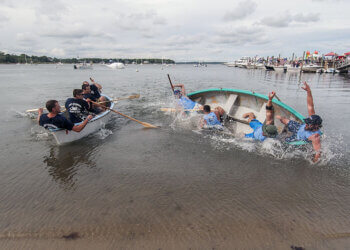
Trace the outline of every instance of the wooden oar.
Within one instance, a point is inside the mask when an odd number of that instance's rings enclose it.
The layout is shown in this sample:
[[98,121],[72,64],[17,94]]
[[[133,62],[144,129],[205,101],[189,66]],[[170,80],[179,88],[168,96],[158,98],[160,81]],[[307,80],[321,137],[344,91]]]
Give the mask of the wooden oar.
[[171,75],[167,74],[170,84],[170,85],[172,89],[173,95],[174,93],[174,87],[170,78],[170,76]]
[[[112,100],[103,102],[98,102],[100,103],[111,102],[109,101],[114,102],[121,100],[130,99],[135,99],[140,97],[140,96],[138,93],[137,95],[133,95],[126,97],[117,98]],[[31,110],[26,110],[27,113],[34,112],[38,112],[39,109],[29,109]],[[62,106],[60,107],[64,109],[66,107]]]
[[161,127],[150,124],[146,122],[142,122],[136,119],[122,113],[116,110],[108,108],[109,107],[104,107],[104,106],[99,104],[99,103],[91,101],[94,104],[101,107],[102,108],[104,108],[116,113],[129,119],[139,123],[145,127],[148,128],[159,128]]
[[200,109],[184,109],[168,108],[160,108],[161,111],[165,112],[169,112],[184,111],[192,112],[203,111]]

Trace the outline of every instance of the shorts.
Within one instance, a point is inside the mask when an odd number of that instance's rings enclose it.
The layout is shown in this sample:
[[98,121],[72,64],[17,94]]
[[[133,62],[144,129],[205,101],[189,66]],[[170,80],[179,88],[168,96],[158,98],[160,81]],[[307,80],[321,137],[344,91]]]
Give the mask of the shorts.
[[291,136],[286,138],[285,140],[288,142],[294,141],[297,140],[297,134],[299,130],[299,129],[302,124],[299,123],[295,121],[291,120],[290,120],[287,125],[288,132],[289,130],[292,134]]

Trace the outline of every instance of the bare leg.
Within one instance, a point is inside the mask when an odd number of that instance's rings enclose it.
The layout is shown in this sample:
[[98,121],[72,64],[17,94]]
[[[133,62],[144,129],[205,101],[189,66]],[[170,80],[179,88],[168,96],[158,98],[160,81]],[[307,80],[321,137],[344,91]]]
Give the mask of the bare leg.
[[246,119],[247,117],[248,119],[249,124],[253,119],[256,119],[256,117],[253,112],[249,112],[249,113],[242,114],[244,115],[242,117]]
[[290,120],[284,117],[282,117],[278,115],[277,114],[276,119],[279,119],[281,122],[282,123],[286,125],[288,124]]
[[219,106],[214,109],[214,113],[216,114],[218,120],[220,120],[220,119],[225,113],[224,109],[221,107]]

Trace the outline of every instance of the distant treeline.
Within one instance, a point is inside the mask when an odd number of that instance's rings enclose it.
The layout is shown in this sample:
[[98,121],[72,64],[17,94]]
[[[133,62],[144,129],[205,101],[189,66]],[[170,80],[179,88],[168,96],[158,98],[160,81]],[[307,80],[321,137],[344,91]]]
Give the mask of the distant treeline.
[[53,57],[41,56],[31,56],[23,54],[20,55],[6,54],[0,51],[0,63],[35,63],[33,64],[42,63],[56,63],[60,62],[65,63],[77,63],[85,61],[88,62],[98,63],[105,62],[103,63],[117,62],[128,63],[126,64],[135,63],[139,64],[142,63],[148,63],[152,64],[154,63],[159,64],[163,63],[170,64],[174,64],[175,61],[168,59],[146,58],[148,59],[140,58],[129,59],[111,58],[106,59],[104,58],[66,58],[62,59]]

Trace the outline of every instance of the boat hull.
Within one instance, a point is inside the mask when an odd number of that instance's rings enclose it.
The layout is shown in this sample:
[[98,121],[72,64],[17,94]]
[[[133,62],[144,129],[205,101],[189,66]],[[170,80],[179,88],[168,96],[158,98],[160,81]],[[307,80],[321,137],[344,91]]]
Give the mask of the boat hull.
[[[104,127],[104,126],[108,121],[109,120],[111,111],[110,110],[106,110],[106,111],[96,116],[90,121],[88,123],[82,131],[78,132],[70,131],[62,129],[56,130],[50,130],[53,135],[58,145],[60,145],[72,142],[83,138],[99,130]],[[114,105],[113,100],[111,103],[110,109],[113,109]],[[107,99],[112,100],[112,99],[105,95],[104,95]],[[74,125],[78,125],[81,123],[77,123]]]
[[[253,112],[258,120],[262,123],[264,123],[266,116],[266,104],[268,100],[267,96],[256,93],[250,91],[233,89],[208,89],[190,93],[188,96],[190,99],[203,105],[207,104],[214,108],[218,106],[222,107],[224,109],[230,123],[225,123],[225,127],[227,127],[233,135],[238,136],[253,132],[247,121],[242,118],[244,113]],[[279,115],[298,122],[303,123],[303,116],[292,108],[285,104],[273,98],[275,117]],[[286,132],[285,125],[275,118],[274,123],[277,127],[279,134],[289,135]],[[302,142],[298,144],[303,144]]]

